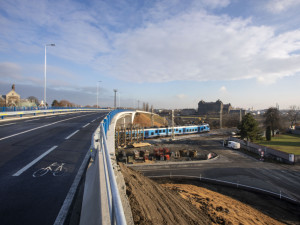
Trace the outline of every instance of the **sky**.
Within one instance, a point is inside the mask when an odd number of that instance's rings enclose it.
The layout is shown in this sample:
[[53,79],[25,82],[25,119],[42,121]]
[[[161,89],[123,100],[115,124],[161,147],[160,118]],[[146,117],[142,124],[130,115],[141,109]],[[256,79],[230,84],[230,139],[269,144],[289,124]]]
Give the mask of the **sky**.
[[139,102],[147,102],[155,108],[196,108],[200,99],[209,102],[219,99],[236,107],[259,109],[264,109],[278,104],[281,109],[286,109],[293,105],[300,106],[300,0],[89,0],[85,1],[73,0],[0,0],[0,94],[6,94],[11,88],[12,83],[16,85],[16,91],[24,98],[35,96],[41,101],[44,97],[44,79],[45,45],[54,43],[55,47],[47,45],[47,102],[65,99],[83,106],[97,104],[97,85],[99,97],[99,105],[104,107],[113,106],[113,88],[118,90],[118,105],[122,107],[137,107]]

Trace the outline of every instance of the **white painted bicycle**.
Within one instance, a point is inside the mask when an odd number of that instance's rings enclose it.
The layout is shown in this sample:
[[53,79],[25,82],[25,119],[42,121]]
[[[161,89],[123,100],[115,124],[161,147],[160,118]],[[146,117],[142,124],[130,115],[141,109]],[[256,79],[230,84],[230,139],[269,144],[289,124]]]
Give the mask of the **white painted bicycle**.
[[40,177],[46,175],[49,171],[52,172],[53,176],[60,176],[64,174],[67,170],[65,166],[64,168],[65,163],[62,163],[60,164],[56,162],[55,162],[48,166],[49,167],[42,168],[34,172],[32,176],[35,177]]

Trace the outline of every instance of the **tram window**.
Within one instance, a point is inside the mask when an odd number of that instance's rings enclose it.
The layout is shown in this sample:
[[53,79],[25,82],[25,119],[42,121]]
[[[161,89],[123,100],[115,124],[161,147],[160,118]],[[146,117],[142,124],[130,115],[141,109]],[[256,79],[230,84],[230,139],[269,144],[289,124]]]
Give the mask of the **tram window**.
[[151,132],[151,135],[154,135],[154,132]]

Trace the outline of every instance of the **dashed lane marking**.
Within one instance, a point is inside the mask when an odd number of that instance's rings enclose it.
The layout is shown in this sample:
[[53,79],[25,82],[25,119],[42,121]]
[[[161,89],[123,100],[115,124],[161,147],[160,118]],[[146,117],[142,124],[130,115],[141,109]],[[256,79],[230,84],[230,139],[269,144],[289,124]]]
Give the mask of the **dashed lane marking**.
[[11,176],[18,176],[20,175],[36,163],[41,159],[51,152],[59,146],[54,146],[47,151],[34,160],[30,163],[28,164],[20,170]]
[[95,119],[91,121],[91,123],[95,121],[97,119]]
[[27,120],[23,122],[29,122],[38,120],[40,119],[33,119],[31,120]]
[[17,124],[15,123],[7,123],[9,124],[0,125],[0,127],[10,125]]
[[48,124],[28,130],[18,133],[11,135],[1,138],[0,137],[0,141],[3,140],[16,136],[18,136],[18,135],[26,133],[39,129],[53,125],[61,122],[73,119],[85,116],[89,116],[87,115],[83,115],[79,116],[73,117],[58,121]]
[[64,139],[66,139],[67,140],[77,133],[78,132],[80,131],[78,130],[74,132]]
[[87,127],[90,123],[88,123],[81,128],[83,128]]

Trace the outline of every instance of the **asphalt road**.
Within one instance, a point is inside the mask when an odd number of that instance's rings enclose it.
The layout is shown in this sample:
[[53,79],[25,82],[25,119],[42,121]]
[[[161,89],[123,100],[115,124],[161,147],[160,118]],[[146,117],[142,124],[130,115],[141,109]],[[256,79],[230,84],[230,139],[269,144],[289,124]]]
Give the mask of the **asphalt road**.
[[[53,224],[61,208],[81,164],[90,146],[92,134],[95,130],[106,113],[102,112],[83,112],[53,116],[30,118],[23,120],[9,121],[0,123],[0,225],[22,224],[39,225]],[[51,170],[39,170],[51,166]]]
[[[218,154],[218,158],[210,160],[199,161],[198,163],[179,163],[175,165],[169,165],[165,163],[145,166],[146,165],[132,165],[131,167],[142,172],[146,176],[176,175],[205,177],[238,183],[260,188],[278,193],[280,193],[297,200],[300,202],[300,165],[290,165],[262,162],[257,160],[238,151],[229,149],[222,146],[218,140],[218,138],[203,137],[189,140],[190,144],[199,146],[199,150],[206,150],[214,152]],[[186,144],[185,140],[179,140],[176,144]]]

